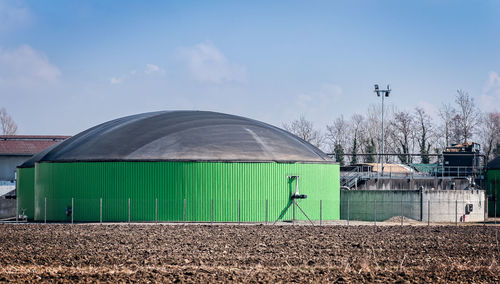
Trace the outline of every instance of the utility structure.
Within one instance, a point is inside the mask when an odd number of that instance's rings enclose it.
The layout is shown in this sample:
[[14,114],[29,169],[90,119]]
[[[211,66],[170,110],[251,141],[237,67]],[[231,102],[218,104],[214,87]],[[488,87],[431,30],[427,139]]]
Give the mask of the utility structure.
[[[203,111],[159,111],[128,116],[109,121],[91,128],[64,141],[34,160],[34,173],[31,177],[20,175],[21,182],[34,185],[22,191],[27,208],[32,207],[35,221],[49,221],[100,222],[174,221],[179,222],[261,222],[277,218],[282,210],[288,206],[292,195],[295,205],[299,205],[308,215],[311,220],[325,219],[336,220],[340,217],[339,165],[318,148],[290,133],[266,123],[234,115]],[[296,178],[288,177],[292,173],[300,178],[301,194],[293,195]],[[316,209],[321,202],[328,202],[321,213]],[[70,205],[72,210],[69,217],[64,211]],[[306,216],[298,215],[297,219],[306,220]],[[284,220],[294,219],[288,213]]]
[[374,84],[374,91],[377,95],[377,96],[382,98],[382,154],[383,155],[379,156],[379,161],[381,161],[381,171],[383,176],[384,170],[384,154],[385,150],[384,146],[384,97],[389,97],[390,91],[391,93],[390,85],[387,85],[387,89],[385,90],[380,89],[378,84]]

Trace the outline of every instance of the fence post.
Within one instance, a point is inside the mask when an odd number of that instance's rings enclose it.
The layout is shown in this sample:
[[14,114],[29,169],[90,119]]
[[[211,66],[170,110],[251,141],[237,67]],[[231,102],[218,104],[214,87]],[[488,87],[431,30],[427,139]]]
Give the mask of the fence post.
[[322,224],[322,200],[320,200],[320,227]]
[[73,224],[74,216],[74,199],[72,196],[71,203],[71,224]]
[[183,202],[183,220],[185,226],[186,220],[186,199],[184,199]]
[[20,222],[19,221],[19,207],[18,202],[19,204],[18,200],[19,201],[17,193],[17,182],[16,185],[16,223]]
[[426,225],[430,226],[430,220],[431,216],[430,213],[431,215],[430,211],[431,212],[430,208],[430,204],[431,204],[430,200],[428,200],[428,224]]
[[376,227],[376,201],[374,198],[374,224]]
[[347,225],[349,225],[350,214],[349,211],[350,213],[349,204],[349,199],[347,199]]
[[131,219],[130,217],[131,213],[130,198],[128,198],[128,223],[130,223],[130,219]]
[[240,203],[241,203],[239,199],[238,201],[238,225],[240,225],[241,219],[240,220],[241,216],[241,208]]
[[213,223],[213,199],[211,199],[211,217],[210,222],[212,226]]
[[403,203],[403,193],[402,191],[401,202],[401,226],[405,225],[404,224],[404,218]]
[[47,209],[47,199],[45,196],[44,201],[44,223],[46,223]]
[[455,222],[458,227],[458,200],[456,200],[455,213]]
[[268,222],[268,201],[266,198],[265,203],[265,223],[267,226]]
[[102,196],[100,199],[100,222],[102,225]]
[[155,224],[157,224],[158,218],[158,200],[156,197],[155,202]]

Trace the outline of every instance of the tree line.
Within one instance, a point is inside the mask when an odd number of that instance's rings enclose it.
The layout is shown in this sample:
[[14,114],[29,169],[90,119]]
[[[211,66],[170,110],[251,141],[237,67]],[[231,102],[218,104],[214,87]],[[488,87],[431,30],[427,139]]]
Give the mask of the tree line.
[[[481,144],[481,151],[487,162],[500,154],[500,115],[499,111],[487,112],[481,112],[470,95],[466,91],[458,90],[453,103],[444,103],[439,107],[439,119],[433,119],[425,109],[417,107],[411,110],[401,110],[394,106],[386,107],[384,122],[384,135],[385,153],[393,153],[397,155],[385,157],[384,160],[388,162],[405,163],[429,163],[434,162],[428,154],[440,154],[447,146],[468,142],[475,142]],[[377,153],[381,153],[382,146],[381,123],[381,105],[370,105],[364,114],[354,113],[350,118],[346,118],[342,115],[338,116],[323,130],[315,128],[313,123],[303,116],[293,121],[283,124],[283,128],[327,152],[334,154],[337,161],[342,165],[349,163],[354,164],[362,162],[377,162]],[[416,157],[408,154],[420,154]]]

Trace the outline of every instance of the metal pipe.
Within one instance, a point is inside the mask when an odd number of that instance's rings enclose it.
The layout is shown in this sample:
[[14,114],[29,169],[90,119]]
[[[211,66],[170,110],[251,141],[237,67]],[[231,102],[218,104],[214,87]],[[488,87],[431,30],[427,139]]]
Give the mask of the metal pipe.
[[100,222],[102,225],[102,198],[100,198]]
[[213,224],[213,199],[211,199],[211,216],[210,223]]
[[183,220],[185,226],[186,220],[186,199],[184,199],[183,202]]
[[71,202],[72,206],[71,204],[71,224],[73,224],[74,214],[74,199],[72,196]]
[[128,198],[128,223],[130,223],[130,219],[131,219],[130,217],[131,213],[130,198]]
[[156,197],[155,202],[155,222],[157,225],[158,217],[158,200]]

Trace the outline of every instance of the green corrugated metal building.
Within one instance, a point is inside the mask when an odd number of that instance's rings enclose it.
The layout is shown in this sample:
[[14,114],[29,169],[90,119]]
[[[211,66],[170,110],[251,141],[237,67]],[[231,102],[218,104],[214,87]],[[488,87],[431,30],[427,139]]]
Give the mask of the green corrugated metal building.
[[35,177],[35,162],[37,162],[47,154],[51,150],[59,144],[57,143],[53,145],[48,147],[35,155],[17,167],[17,181],[16,185],[17,197],[18,215],[23,215],[27,217],[27,220],[34,221],[34,195],[35,187],[34,189]]
[[491,161],[488,165],[487,176],[487,182],[488,204],[488,217],[500,217],[500,157],[497,157]]
[[299,207],[290,209],[283,215],[282,220],[290,220],[295,210],[295,219],[306,220],[302,211],[312,220],[339,220],[340,211],[339,166],[317,148],[286,131],[264,123],[246,118],[214,112],[194,111],[165,111],[130,116],[110,121],[87,130],[57,145],[35,163],[34,217],[39,221],[100,221],[129,221],[247,222],[274,221],[281,215],[290,203],[297,186],[301,195],[307,195],[307,199],[295,199]]

